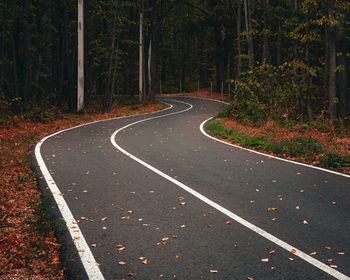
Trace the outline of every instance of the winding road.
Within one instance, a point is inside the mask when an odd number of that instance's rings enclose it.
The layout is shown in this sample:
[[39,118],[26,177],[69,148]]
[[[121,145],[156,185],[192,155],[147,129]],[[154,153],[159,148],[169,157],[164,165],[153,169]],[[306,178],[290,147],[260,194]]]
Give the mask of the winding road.
[[[69,278],[112,279],[350,279],[350,177],[344,176],[278,159],[218,142],[204,134],[200,128],[204,121],[221,111],[226,105],[215,101],[188,98],[164,99],[172,108],[156,113],[98,122],[63,131],[42,140],[37,146],[35,152],[40,170],[46,182],[43,189],[51,190],[79,254],[77,259],[69,249],[65,251]],[[83,262],[80,270],[78,262]]]

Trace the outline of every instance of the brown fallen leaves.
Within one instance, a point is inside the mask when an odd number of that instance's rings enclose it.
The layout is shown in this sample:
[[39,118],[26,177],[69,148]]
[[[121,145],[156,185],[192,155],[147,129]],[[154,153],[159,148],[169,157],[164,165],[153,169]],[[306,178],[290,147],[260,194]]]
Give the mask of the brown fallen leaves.
[[59,262],[58,245],[53,233],[49,229],[49,221],[42,219],[40,207],[40,194],[37,189],[36,180],[30,166],[31,152],[33,145],[46,135],[65,128],[96,120],[120,116],[159,110],[164,108],[163,104],[156,103],[140,106],[133,111],[128,107],[115,107],[110,114],[80,115],[68,115],[61,119],[57,119],[46,123],[32,122],[17,116],[13,117],[12,122],[0,123],[0,221],[1,225],[0,230],[1,241],[0,246],[0,265],[1,277],[8,279],[13,279],[19,276],[24,279],[63,279],[63,270],[58,268]]

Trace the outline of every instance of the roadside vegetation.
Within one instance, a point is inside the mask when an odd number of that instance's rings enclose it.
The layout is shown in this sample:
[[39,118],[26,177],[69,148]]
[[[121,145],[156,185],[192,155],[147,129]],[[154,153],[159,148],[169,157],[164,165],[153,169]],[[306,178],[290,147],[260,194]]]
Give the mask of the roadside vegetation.
[[0,210],[1,216],[0,237],[0,279],[63,279],[64,267],[60,267],[59,250],[60,246],[57,242],[54,232],[57,225],[52,219],[48,211],[48,207],[42,198],[37,186],[37,180],[31,168],[31,161],[33,160],[32,149],[40,139],[49,134],[65,128],[92,121],[121,116],[155,111],[165,108],[166,105],[158,103],[113,106],[111,112],[107,114],[96,113],[96,108],[93,106],[88,108],[86,113],[76,114],[65,114],[54,108],[42,110],[34,109],[21,116],[2,113],[0,121]]
[[36,187],[36,180],[30,168],[31,147],[43,136],[63,128],[98,119],[159,109],[162,105],[151,103],[147,105],[134,105],[136,101],[153,102],[157,93],[180,93],[196,91],[199,96],[205,87],[208,97],[229,101],[232,106],[207,126],[211,133],[239,145],[345,172],[350,172],[350,82],[350,1],[320,0],[255,1],[249,0],[158,0],[123,0],[85,1],[85,60],[84,98],[89,107],[77,115],[65,113],[75,111],[77,106],[77,1],[27,1],[1,1],[0,6],[0,196],[0,279],[4,273],[9,278],[61,278],[62,274],[59,264],[57,244],[51,229],[42,231],[38,228],[52,228],[41,218],[44,212],[40,211],[41,199]]
[[271,121],[257,125],[242,123],[231,118],[226,118],[224,113],[207,123],[206,129],[213,135],[237,145],[274,155],[307,163],[326,168],[333,169],[347,173],[350,173],[350,155],[349,151],[350,143],[349,131],[342,135],[330,130],[325,130],[323,125],[316,123],[278,123]]

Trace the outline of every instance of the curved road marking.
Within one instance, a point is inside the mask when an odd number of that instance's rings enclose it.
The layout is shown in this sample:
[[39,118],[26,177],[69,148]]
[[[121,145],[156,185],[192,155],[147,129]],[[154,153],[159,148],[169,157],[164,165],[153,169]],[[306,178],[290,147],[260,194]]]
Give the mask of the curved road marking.
[[282,158],[260,152],[246,148],[221,140],[210,135],[204,130],[204,125],[214,117],[211,117],[201,123],[200,128],[200,130],[204,135],[213,140],[242,150],[246,151],[260,155],[270,158],[298,165],[311,168],[336,175],[342,176],[350,179],[350,175],[345,174],[338,172],[307,164]]
[[[315,267],[340,280],[350,280],[350,277],[347,276],[323,263],[289,244],[285,242],[264,230],[258,227],[211,200],[198,192],[147,163],[133,155],[124,149],[115,142],[115,138],[117,134],[127,128],[137,124],[156,119],[178,114],[183,113],[193,108],[192,104],[176,100],[172,100],[172,101],[185,104],[190,105],[190,108],[177,112],[154,117],[148,118],[131,123],[119,129],[113,133],[110,139],[112,144],[120,151],[129,157],[147,168],[157,174],[171,182],[199,199],[242,225],[291,253],[297,256]],[[203,130],[203,122],[201,127]]]
[[[81,127],[97,123],[129,117],[140,116],[150,114],[148,113],[129,116],[124,116],[120,117],[101,120],[92,122],[85,124],[80,125],[59,131],[45,137],[38,142],[35,147],[35,156],[39,167],[48,186],[48,187],[52,194],[60,212],[65,222],[73,241],[89,279],[103,280],[104,278],[96,261],[76,221],[56,183],[53,179],[44,161],[40,151],[43,143],[48,139],[61,133]],[[170,107],[153,113],[158,113],[163,111],[170,110],[173,106],[171,105]]]

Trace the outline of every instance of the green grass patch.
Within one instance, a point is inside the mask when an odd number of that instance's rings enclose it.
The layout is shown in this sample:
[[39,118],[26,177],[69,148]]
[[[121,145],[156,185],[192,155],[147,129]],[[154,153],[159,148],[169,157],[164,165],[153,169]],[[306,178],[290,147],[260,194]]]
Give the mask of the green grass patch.
[[350,161],[347,159],[334,152],[331,152],[325,155],[320,158],[320,166],[328,168],[334,168],[349,167],[350,165]]
[[253,148],[264,151],[273,153],[279,155],[284,155],[292,157],[301,157],[309,159],[313,158],[322,152],[323,148],[321,143],[315,139],[298,137],[292,138],[287,140],[275,141],[270,140],[265,137],[261,136],[251,136],[239,133],[234,130],[230,129],[230,130],[223,128],[217,120],[212,120],[206,124],[206,128],[210,133],[216,136],[227,140],[231,142],[247,148]]

